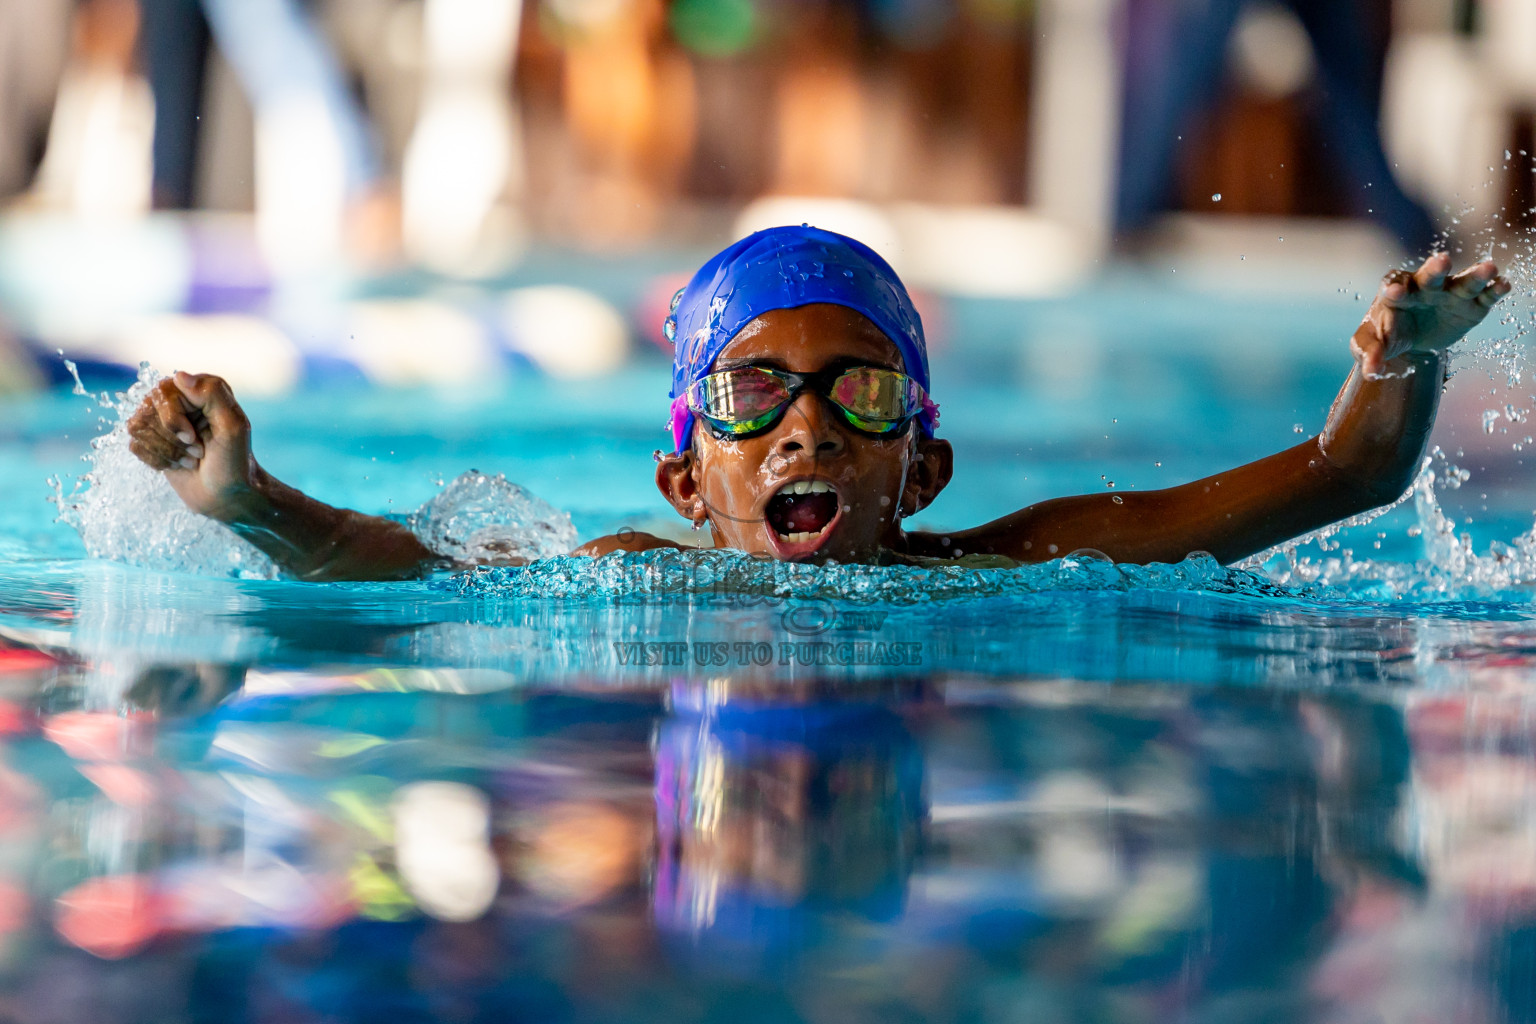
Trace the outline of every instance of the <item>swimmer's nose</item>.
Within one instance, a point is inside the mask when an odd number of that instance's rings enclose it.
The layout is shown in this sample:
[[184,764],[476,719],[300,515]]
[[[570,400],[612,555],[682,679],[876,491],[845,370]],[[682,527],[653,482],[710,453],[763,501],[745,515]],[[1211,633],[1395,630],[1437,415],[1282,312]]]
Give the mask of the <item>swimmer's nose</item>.
[[818,457],[839,454],[845,446],[844,436],[835,423],[825,400],[809,393],[802,393],[785,412],[774,449],[781,455],[810,454]]

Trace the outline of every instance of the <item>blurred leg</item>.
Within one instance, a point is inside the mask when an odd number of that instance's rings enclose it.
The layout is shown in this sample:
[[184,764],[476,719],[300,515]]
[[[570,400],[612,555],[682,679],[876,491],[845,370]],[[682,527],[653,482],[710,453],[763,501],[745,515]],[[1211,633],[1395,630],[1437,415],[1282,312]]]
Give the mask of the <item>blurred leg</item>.
[[343,154],[349,192],[354,194],[374,184],[379,172],[368,127],[319,28],[296,0],[202,0],[214,36],[247,92],[257,115],[290,100],[320,104],[331,121]]
[[521,180],[523,161],[510,82],[521,16],[521,0],[426,0],[424,80],[418,120],[405,152],[402,169],[404,237],[412,257],[442,269],[465,269],[484,256],[495,234],[494,223],[498,209],[509,213],[506,203],[509,184]]
[[1130,0],[1128,4],[1120,176],[1116,214],[1116,234],[1121,235],[1143,229],[1167,202],[1181,139],[1197,128],[1199,114],[1212,103],[1226,65],[1227,43],[1241,6],[1241,0]]
[[1386,159],[1381,143],[1379,95],[1382,70],[1361,10],[1362,0],[1289,0],[1310,35],[1317,58],[1323,101],[1321,123],[1325,140],[1347,182],[1354,212],[1370,217],[1392,232],[1410,253],[1425,253],[1433,244],[1437,233],[1427,213],[1402,191]]
[[0,200],[27,187],[35,172],[68,49],[68,28],[72,6],[67,0],[0,0]]
[[145,69],[155,100],[154,159],[154,203],[157,208],[186,209],[192,205],[200,130],[199,120],[208,48],[208,28],[198,0],[140,0],[143,13],[142,44]]

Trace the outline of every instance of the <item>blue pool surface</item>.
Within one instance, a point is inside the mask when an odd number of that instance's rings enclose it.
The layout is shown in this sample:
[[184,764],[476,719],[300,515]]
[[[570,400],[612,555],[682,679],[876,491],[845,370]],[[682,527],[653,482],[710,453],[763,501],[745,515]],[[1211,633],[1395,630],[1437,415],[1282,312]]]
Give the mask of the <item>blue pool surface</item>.
[[[90,467],[79,460],[108,425],[98,404],[62,389],[0,407],[0,1017],[33,1021],[994,1021],[1001,1022],[1536,1021],[1536,630],[1531,485],[1514,438],[1448,412],[1421,496],[1346,532],[1251,565],[1112,566],[1085,556],[1014,570],[777,567],[718,553],[545,562],[402,583],[313,585],[258,578],[213,529],[179,550],[156,546],[165,506],[136,498],[98,538],[115,557],[94,557],[48,499]],[[1184,300],[1130,278],[1090,302],[952,302],[933,371],[957,478],[920,525],[958,529],[1060,493],[1169,485],[1268,454],[1317,431],[1346,368],[1353,301]],[[568,513],[582,538],[626,527],[676,530],[650,479],[661,442],[668,368],[647,356],[600,382],[551,382],[525,370],[479,390],[390,392],[341,381],[247,404],[262,465],[322,500],[406,516],[467,469],[504,476]],[[1473,411],[1506,370],[1469,355],[1453,383]]]

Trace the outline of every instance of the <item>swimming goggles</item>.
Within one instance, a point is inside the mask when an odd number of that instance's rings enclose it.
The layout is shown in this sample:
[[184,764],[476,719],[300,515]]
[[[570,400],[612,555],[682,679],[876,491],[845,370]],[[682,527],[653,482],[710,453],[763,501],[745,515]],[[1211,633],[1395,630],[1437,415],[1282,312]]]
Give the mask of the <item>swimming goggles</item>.
[[805,374],[749,365],[716,372],[698,379],[684,393],[689,408],[719,437],[732,440],[750,437],[771,429],[801,392],[808,390],[827,399],[850,426],[859,432],[878,437],[889,437],[902,431],[925,406],[926,394],[917,381],[903,373],[889,369],[864,366]]

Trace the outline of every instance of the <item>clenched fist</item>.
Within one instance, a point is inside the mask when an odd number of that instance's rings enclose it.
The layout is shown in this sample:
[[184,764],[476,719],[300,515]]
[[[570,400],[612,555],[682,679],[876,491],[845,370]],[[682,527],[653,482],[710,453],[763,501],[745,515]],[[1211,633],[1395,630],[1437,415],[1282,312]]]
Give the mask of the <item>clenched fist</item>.
[[249,422],[226,381],[214,375],[178,373],[159,382],[127,422],[131,452],[152,468],[163,472],[174,490],[191,510],[226,523],[238,519],[265,476],[251,455]]

